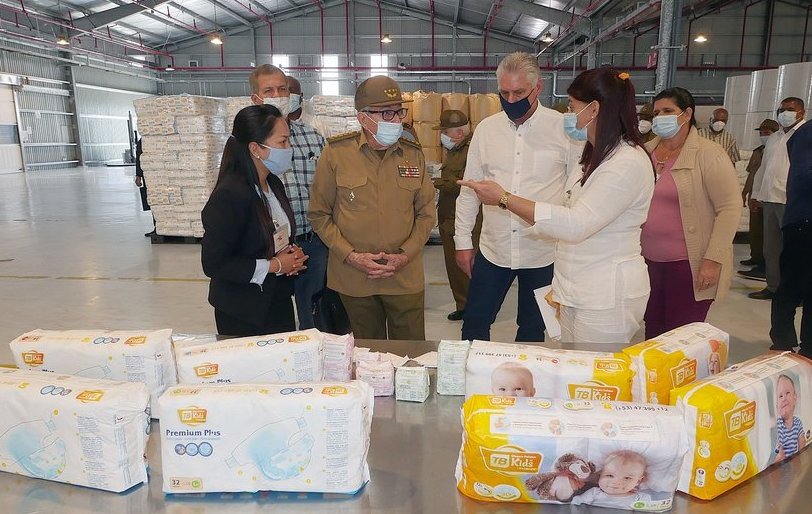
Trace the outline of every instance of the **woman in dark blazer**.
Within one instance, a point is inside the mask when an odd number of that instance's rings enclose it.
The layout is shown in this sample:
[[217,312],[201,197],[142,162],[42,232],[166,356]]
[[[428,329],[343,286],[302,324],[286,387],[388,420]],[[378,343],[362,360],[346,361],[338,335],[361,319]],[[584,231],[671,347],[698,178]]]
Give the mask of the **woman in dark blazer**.
[[201,258],[204,273],[211,278],[208,300],[214,308],[218,334],[240,336],[261,335],[295,330],[293,303],[293,276],[305,269],[306,255],[291,242],[295,230],[295,219],[280,176],[290,168],[292,151],[290,147],[288,125],[277,108],[269,105],[244,107],[235,118],[232,133],[224,149],[217,183],[202,213],[204,229]]

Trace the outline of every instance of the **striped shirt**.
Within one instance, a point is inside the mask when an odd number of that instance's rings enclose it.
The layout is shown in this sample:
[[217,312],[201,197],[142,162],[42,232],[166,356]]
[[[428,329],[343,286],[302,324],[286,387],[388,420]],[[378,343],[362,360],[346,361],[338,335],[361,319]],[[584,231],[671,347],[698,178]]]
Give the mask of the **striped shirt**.
[[794,415],[791,428],[787,428],[783,418],[779,417],[776,424],[778,435],[779,444],[784,448],[785,457],[789,457],[795,454],[800,450],[799,445],[799,438],[804,431],[802,423],[799,417],[795,416]]
[[303,235],[313,230],[307,220],[307,214],[310,196],[310,189],[315,174],[317,161],[325,145],[325,139],[310,126],[298,120],[290,122],[290,143],[293,150],[292,165],[291,170],[282,175],[281,179],[284,184],[294,214],[297,231],[297,235]]
[[731,133],[723,129],[721,132],[715,133],[709,128],[703,128],[698,131],[700,136],[715,142],[724,148],[734,165],[738,161],[742,160],[737,145],[735,138]]

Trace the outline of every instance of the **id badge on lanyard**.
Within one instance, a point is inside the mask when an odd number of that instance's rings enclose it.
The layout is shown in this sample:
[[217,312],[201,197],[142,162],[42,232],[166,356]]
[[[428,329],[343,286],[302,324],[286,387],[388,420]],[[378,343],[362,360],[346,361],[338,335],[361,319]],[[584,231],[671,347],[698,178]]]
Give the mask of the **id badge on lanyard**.
[[273,234],[274,249],[275,253],[277,253],[282,250],[289,246],[290,235],[289,224],[279,225],[274,219],[274,225],[276,229]]

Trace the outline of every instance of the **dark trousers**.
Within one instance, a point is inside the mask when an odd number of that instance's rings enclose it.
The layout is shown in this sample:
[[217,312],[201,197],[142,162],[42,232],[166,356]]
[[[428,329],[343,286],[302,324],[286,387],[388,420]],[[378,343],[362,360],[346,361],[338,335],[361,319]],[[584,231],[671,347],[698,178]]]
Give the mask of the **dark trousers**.
[[692,322],[705,322],[712,300],[695,300],[693,281],[690,265],[687,260],[668,262],[657,262],[646,260],[650,281],[651,292],[644,317],[645,323],[645,338],[650,339],[669,331]]
[[[456,310],[461,311],[465,310],[466,303],[470,284],[470,280],[467,276],[457,264],[456,259],[456,253],[454,240],[455,222],[454,218],[440,220],[439,226],[438,226],[443,248],[445,264],[450,287],[455,301]],[[481,212],[478,216],[472,235],[474,249],[478,248],[482,222]]]
[[305,264],[308,268],[294,278],[295,299],[299,323],[299,330],[303,330],[316,327],[313,317],[313,299],[326,288],[326,276],[328,256],[328,249],[315,233],[309,232],[308,237],[296,239],[296,244],[300,246],[305,254],[309,257]]
[[215,318],[218,334],[229,336],[253,336],[288,332],[296,330],[292,298],[288,297],[284,299],[275,299],[266,315],[265,319],[258,325],[229,315],[219,309],[215,309]]
[[534,290],[550,284],[552,280],[553,265],[539,268],[517,269],[503,268],[488,261],[481,252],[477,252],[473,267],[468,297],[463,320],[462,340],[490,340],[490,328],[495,320],[513,280],[518,278],[519,283],[516,342],[543,342],[545,326],[534,295]]
[[771,325],[770,336],[774,348],[788,350],[792,349],[798,342],[794,321],[797,307],[801,304],[803,309],[801,324],[800,341],[802,354],[812,357],[812,221],[806,220],[783,228],[784,247],[780,257],[780,281],[771,306]]
[[756,265],[764,266],[763,243],[763,234],[764,228],[763,223],[763,215],[761,210],[755,212],[750,211],[749,230],[749,235],[748,235],[750,251],[750,258],[758,264]]

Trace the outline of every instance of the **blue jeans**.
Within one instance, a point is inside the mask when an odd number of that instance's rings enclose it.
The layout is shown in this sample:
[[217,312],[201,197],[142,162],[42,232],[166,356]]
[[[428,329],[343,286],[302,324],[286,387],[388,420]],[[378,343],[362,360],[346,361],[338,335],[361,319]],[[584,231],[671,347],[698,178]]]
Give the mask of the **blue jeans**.
[[295,278],[294,285],[294,292],[299,326],[299,330],[314,328],[313,309],[313,297],[326,287],[326,276],[328,256],[328,249],[316,234],[312,232],[312,238],[308,240],[302,240],[295,242],[309,258],[306,262],[307,269]]
[[464,313],[462,332],[462,340],[490,340],[490,327],[494,322],[511,285],[517,277],[519,282],[516,342],[543,342],[545,326],[534,295],[534,290],[550,284],[552,280],[553,265],[539,268],[515,269],[499,267],[488,261],[479,251],[474,262],[466,307]]

